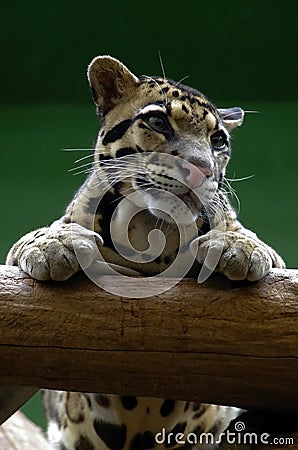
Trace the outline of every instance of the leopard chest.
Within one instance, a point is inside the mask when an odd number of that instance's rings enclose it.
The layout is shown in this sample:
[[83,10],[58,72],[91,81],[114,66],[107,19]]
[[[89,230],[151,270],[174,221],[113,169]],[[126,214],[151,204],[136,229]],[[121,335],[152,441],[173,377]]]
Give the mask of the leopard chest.
[[170,224],[156,218],[146,210],[139,210],[132,204],[127,202],[115,212],[108,222],[98,218],[99,228],[99,232],[103,238],[105,244],[101,251],[104,259],[112,263],[125,265],[144,274],[149,275],[160,273],[168,268],[174,261],[179,251],[182,252],[187,250],[187,245],[196,237],[195,233],[196,229],[185,227],[181,230],[174,224]]

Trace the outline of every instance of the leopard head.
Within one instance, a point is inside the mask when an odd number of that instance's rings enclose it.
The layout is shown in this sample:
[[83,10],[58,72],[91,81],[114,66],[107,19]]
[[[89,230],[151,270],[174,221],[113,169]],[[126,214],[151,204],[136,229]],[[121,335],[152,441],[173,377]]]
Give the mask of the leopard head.
[[192,88],[165,78],[143,76],[138,78],[121,62],[109,56],[100,56],[93,60],[88,69],[88,79],[101,124],[95,150],[95,170],[105,170],[109,177],[109,182],[116,181],[121,183],[120,191],[124,194],[138,190],[149,211],[158,218],[171,222],[171,214],[167,213],[175,210],[175,217],[181,222],[185,221],[185,206],[191,211],[193,219],[196,220],[206,205],[211,203],[222,186],[226,168],[231,154],[230,131],[243,123],[244,111],[240,108],[218,109],[200,92]]

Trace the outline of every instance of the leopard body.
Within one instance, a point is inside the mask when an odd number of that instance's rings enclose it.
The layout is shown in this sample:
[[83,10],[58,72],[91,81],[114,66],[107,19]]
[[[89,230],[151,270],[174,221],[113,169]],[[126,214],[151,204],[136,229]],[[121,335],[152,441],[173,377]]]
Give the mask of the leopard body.
[[[222,248],[215,269],[233,280],[259,280],[273,267],[283,267],[284,263],[277,253],[240,224],[224,190],[225,171],[231,154],[230,131],[242,123],[244,114],[241,108],[218,109],[199,91],[164,78],[150,77],[137,78],[119,61],[108,56],[94,58],[88,69],[88,77],[101,124],[94,152],[94,159],[85,182],[70,204],[63,217],[50,226],[27,234],[16,243],[8,255],[7,264],[18,265],[37,280],[65,280],[79,270],[94,267],[104,271],[105,264],[118,272],[151,276],[163,273],[173,276],[197,276],[210,248]],[[202,449],[209,446],[198,442],[201,433],[211,433],[217,438],[239,411],[235,408],[174,400],[71,392],[45,391],[44,402],[49,422],[49,437],[54,448],[61,450],[134,450],[177,448]],[[148,238],[151,232],[157,229],[164,234],[164,246],[159,254]],[[185,271],[184,263],[191,251],[195,255],[192,265]],[[182,442],[180,434],[197,436],[197,442]],[[164,443],[158,442],[156,435],[165,429]],[[181,246],[181,228],[184,239]],[[179,255],[179,264],[173,264]]]

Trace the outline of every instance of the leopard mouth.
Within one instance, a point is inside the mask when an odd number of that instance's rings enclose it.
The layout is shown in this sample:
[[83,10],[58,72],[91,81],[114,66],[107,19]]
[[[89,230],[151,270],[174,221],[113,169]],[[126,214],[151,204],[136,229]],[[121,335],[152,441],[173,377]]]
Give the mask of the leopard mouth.
[[204,185],[205,179],[203,179],[201,183],[198,187],[194,186],[190,186],[180,179],[175,178],[167,175],[162,175],[162,177],[157,177],[150,174],[139,176],[135,178],[134,187],[138,190],[146,192],[154,197],[158,198],[164,193],[166,194],[167,192],[176,196],[187,204],[190,202],[198,204],[199,207],[202,203],[200,199],[200,193],[204,191]]
[[199,196],[193,191],[189,189],[185,194],[179,195],[178,194],[178,198],[182,200],[192,213],[195,216],[197,216],[201,210],[203,206],[203,204]]
[[196,166],[184,160],[180,160],[170,167],[164,165],[156,166],[152,164],[147,170],[135,175],[133,182],[133,186],[141,195],[143,203],[154,216],[167,222],[177,222],[187,224],[193,223],[201,215],[203,210],[208,209],[217,189],[218,185],[211,171],[208,167]]
[[166,177],[166,181],[163,180],[163,183],[159,183],[148,176],[145,179],[143,175],[135,180],[134,187],[142,194],[142,200],[152,214],[159,219],[169,223],[174,223],[189,224],[194,222],[199,215],[203,204],[197,192],[196,194],[197,189],[192,189],[176,180],[172,177]]

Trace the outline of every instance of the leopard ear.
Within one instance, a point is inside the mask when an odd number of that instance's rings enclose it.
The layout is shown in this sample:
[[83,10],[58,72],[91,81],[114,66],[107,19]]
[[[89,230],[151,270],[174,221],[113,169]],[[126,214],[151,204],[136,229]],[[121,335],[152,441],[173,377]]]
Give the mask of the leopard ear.
[[236,127],[240,126],[242,124],[244,117],[244,111],[239,107],[231,107],[233,108],[221,109],[217,109],[217,110],[224,125],[227,130],[230,131]]
[[139,81],[137,77],[128,70],[126,66],[116,59],[109,56],[98,56],[92,60],[88,68],[87,74],[94,101],[97,107],[98,112],[102,117],[118,103],[120,102],[125,92],[132,89]]

